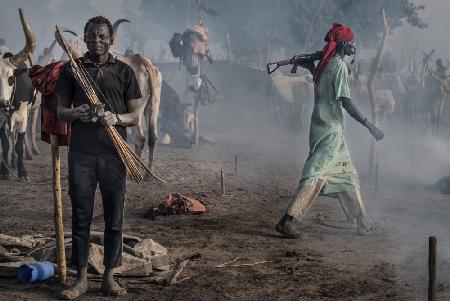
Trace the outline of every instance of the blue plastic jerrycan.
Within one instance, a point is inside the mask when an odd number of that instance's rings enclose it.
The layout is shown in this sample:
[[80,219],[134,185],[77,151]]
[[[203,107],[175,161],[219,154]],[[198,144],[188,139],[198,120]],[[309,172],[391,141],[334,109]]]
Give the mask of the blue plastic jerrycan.
[[54,273],[54,265],[50,262],[47,261],[43,262],[37,262],[26,264],[24,264],[19,268],[18,275],[19,280],[23,283],[31,283],[45,280],[53,277]]

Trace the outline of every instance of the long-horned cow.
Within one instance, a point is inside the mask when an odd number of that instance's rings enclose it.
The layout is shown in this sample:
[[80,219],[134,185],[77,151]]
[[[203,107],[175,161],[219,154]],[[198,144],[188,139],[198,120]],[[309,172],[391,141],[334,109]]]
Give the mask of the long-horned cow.
[[[144,130],[145,128],[145,116],[144,112],[149,112],[148,136],[149,156],[149,161],[148,165],[151,169],[157,140],[157,122],[159,110],[162,81],[162,75],[158,68],[148,59],[139,54],[134,54],[127,56],[115,55],[118,59],[128,64],[134,71],[139,84],[144,101],[143,105],[139,111],[139,121],[137,126],[133,130],[133,134],[136,154],[140,157],[144,148],[145,138]],[[85,44],[79,39],[68,40],[62,37],[74,58],[80,58],[87,50]],[[113,24],[114,34],[115,34],[120,23],[129,21],[125,19],[119,19]],[[74,32],[66,28],[60,28],[60,31],[74,33]],[[61,46],[62,42],[59,38],[55,31],[56,39]]]
[[302,75],[296,76],[287,76],[278,71],[273,73],[270,79],[271,92],[270,95],[272,110],[275,115],[276,122],[283,126],[285,126],[282,115],[282,110],[285,105],[289,106],[288,112],[291,112],[291,124],[293,129],[302,128],[304,125],[304,118],[306,106],[313,101],[314,94],[312,80],[311,82],[307,80],[306,76]]
[[[0,169],[0,179],[7,179],[9,176],[9,171],[7,166],[7,162],[9,150],[9,143],[7,135],[6,128],[8,121],[7,115],[11,105],[14,95],[14,90],[17,88],[15,84],[14,73],[19,67],[23,66],[24,63],[34,51],[36,47],[35,38],[28,23],[28,20],[20,8],[19,13],[26,40],[25,47],[19,52],[8,57],[3,57],[0,61],[0,136],[2,147],[2,157]],[[9,128],[12,134],[17,128],[17,140],[15,144],[15,149],[17,154],[18,174],[19,178],[25,180],[29,179],[23,161],[23,154],[24,138],[27,124],[28,114],[28,109],[23,109],[28,105],[21,102],[19,108],[11,114]]]

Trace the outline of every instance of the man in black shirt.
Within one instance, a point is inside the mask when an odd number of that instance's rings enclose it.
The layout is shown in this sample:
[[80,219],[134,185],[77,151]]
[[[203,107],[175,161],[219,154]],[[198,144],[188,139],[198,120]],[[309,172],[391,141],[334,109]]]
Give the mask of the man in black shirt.
[[58,118],[63,121],[70,122],[72,131],[70,140],[68,160],[69,170],[69,192],[72,204],[72,264],[77,267],[77,281],[68,289],[60,293],[63,299],[74,299],[88,290],[87,271],[90,240],[90,227],[92,216],[95,191],[98,183],[101,192],[104,211],[105,228],[104,243],[104,264],[105,268],[101,290],[107,295],[117,296],[126,294],[126,290],[113,282],[113,269],[121,265],[122,255],[122,232],[123,210],[126,186],[126,170],[103,124],[114,126],[122,136],[126,139],[126,127],[136,125],[138,121],[138,110],[142,103],[142,96],[133,70],[126,64],[114,58],[108,51],[113,43],[113,29],[110,21],[103,17],[99,16],[88,20],[84,30],[84,39],[89,51],[81,58],[76,60],[79,66],[87,71],[99,98],[105,106],[105,113],[101,122],[93,115],[88,99],[66,63],[60,75],[54,92],[58,95]]

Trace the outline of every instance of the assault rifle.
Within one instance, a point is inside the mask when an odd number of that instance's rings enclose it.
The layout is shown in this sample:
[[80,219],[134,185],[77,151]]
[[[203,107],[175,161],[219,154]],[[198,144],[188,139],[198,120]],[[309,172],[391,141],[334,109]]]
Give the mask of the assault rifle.
[[[315,71],[315,66],[314,62],[321,59],[323,55],[323,51],[318,51],[311,54],[307,54],[295,55],[293,58],[272,63],[267,63],[267,71],[269,75],[282,66],[293,65],[290,73],[296,73],[298,66],[308,69],[313,75]],[[276,67],[271,67],[274,66]]]

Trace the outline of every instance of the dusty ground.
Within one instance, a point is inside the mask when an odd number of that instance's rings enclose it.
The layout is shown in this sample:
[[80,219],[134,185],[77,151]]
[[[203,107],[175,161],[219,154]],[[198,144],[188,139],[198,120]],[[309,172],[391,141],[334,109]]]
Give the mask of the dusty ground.
[[[439,300],[450,300],[450,262],[446,250],[450,250],[448,237],[450,204],[449,197],[438,195],[408,181],[394,181],[387,174],[380,182],[380,192],[375,196],[372,183],[361,173],[362,190],[368,209],[383,226],[369,237],[355,236],[355,230],[338,230],[319,225],[315,220],[316,213],[323,212],[335,219],[344,218],[337,200],[320,198],[300,228],[308,234],[306,241],[283,240],[273,229],[295,188],[306,153],[306,138],[302,137],[294,144],[287,135],[277,134],[269,144],[254,145],[249,142],[220,139],[217,145],[201,145],[189,150],[160,146],[157,152],[156,171],[170,182],[165,186],[151,181],[140,184],[130,183],[127,195],[125,233],[152,238],[169,248],[172,255],[200,252],[201,258],[189,263],[182,275],[186,280],[175,286],[167,288],[151,284],[134,284],[127,279],[120,282],[128,288],[129,293],[125,300],[425,300],[427,287],[427,241],[430,234],[438,236],[439,251]],[[33,184],[23,184],[13,179],[0,183],[0,232],[12,235],[49,233],[53,230],[50,157],[48,145],[40,144],[43,155],[27,164]],[[141,217],[146,209],[164,199],[169,192],[177,192],[200,198],[208,205],[209,213],[199,216],[174,216],[151,221]],[[0,300],[54,300],[58,287],[51,281],[29,285],[19,284],[16,279],[0,279]],[[65,150],[63,150],[64,220],[66,229],[70,229],[70,208],[67,195]],[[92,290],[79,300],[108,300],[98,292],[99,282],[92,282]],[[93,229],[102,230],[101,202],[96,201]],[[222,166],[226,172],[227,195],[221,197],[218,175]],[[229,267],[216,267],[237,258],[242,258],[238,263],[264,262],[251,266]],[[239,176],[234,175],[234,154],[239,155]]]

